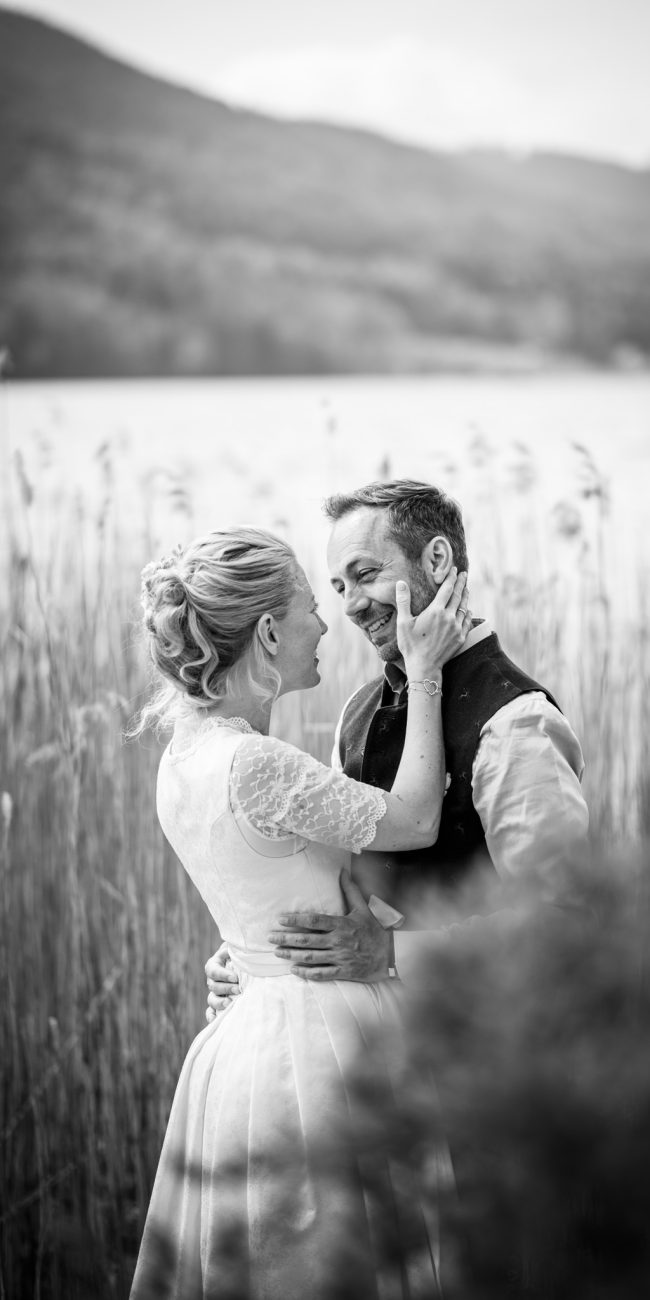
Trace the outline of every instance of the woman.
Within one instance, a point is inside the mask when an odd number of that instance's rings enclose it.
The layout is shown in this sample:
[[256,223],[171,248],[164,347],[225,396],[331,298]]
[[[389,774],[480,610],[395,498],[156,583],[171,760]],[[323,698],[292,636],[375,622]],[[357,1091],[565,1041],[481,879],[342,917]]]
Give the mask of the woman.
[[[420,847],[435,841],[445,781],[439,695],[420,688],[425,679],[440,681],[442,664],[461,647],[472,620],[459,606],[466,578],[453,572],[427,610],[413,619],[406,583],[396,591],[398,639],[412,688],[402,763],[390,794],[351,780],[268,734],[272,701],[285,693],[319,684],[317,646],[326,629],[308,582],[290,547],[266,532],[246,527],[210,534],[143,570],[143,604],[151,655],[165,685],[141,720],[140,729],[154,719],[175,722],[173,739],[160,760],[157,801],[161,827],[211,911],[239,975],[243,995],[193,1042],[183,1068],[171,1112],[134,1279],[132,1300],[162,1295],[182,1299],[245,1296],[274,1300],[325,1296],[325,1274],[337,1256],[361,1297],[378,1296],[382,1283],[373,1265],[372,1216],[360,1171],[345,1149],[345,1128],[350,1122],[346,1085],[369,1033],[396,1020],[396,999],[388,978],[389,935],[386,939],[386,967],[373,985],[339,981],[314,985],[291,977],[287,964],[276,957],[266,937],[280,911],[344,911],[339,875],[356,852]],[[423,1247],[422,1294],[436,1295],[435,1241]],[[336,1152],[336,1169],[327,1168],[326,1152]]]

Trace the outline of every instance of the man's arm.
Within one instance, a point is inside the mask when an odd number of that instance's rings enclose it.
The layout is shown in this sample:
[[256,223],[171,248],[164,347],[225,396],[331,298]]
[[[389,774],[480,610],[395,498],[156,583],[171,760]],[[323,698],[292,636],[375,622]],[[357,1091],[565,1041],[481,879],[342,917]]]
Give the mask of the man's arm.
[[382,910],[381,900],[376,900],[378,914],[382,920],[377,919],[347,870],[341,872],[341,887],[349,911],[343,915],[311,913],[285,914],[279,918],[279,925],[285,928],[271,932],[268,937],[278,957],[292,962],[291,973],[301,978],[320,981],[338,979],[366,982],[378,982],[389,978],[393,968],[393,950],[392,931],[385,922],[399,923],[401,915],[385,905],[386,911]]
[[[482,822],[490,854],[499,875],[506,880],[530,881],[541,902],[562,904],[562,866],[572,852],[581,851],[586,841],[589,814],[579,786],[584,765],[579,743],[563,715],[539,691],[518,698],[497,712],[483,729],[473,768],[473,800]],[[365,918],[366,944],[353,953],[353,934],[347,918],[320,918],[320,932],[313,945],[305,932],[307,916],[284,918],[287,933],[272,936],[279,954],[300,962],[300,976],[310,979],[312,966],[318,969],[318,979],[351,978],[364,981],[378,978],[368,973],[376,962],[380,941],[373,918]],[[455,931],[477,926],[491,928],[507,923],[508,916],[503,912],[486,917],[473,917],[448,928],[426,931],[399,930],[393,934],[395,967],[400,977],[408,984],[417,970],[420,957],[452,939]],[[342,971],[349,962],[355,974],[334,974],[334,966]],[[357,904],[356,921],[362,909]],[[304,933],[295,935],[299,925]]]
[[[558,906],[572,902],[566,895],[566,863],[586,849],[589,815],[580,784],[585,765],[580,745],[564,715],[539,691],[520,696],[494,714],[482,731],[472,771],[473,803],[481,819],[491,859],[501,880],[529,887],[537,903]],[[453,940],[454,935],[472,929],[502,930],[517,919],[511,909],[506,908],[486,916],[474,916],[435,931],[403,931],[395,935],[395,966],[400,977],[408,984],[418,969],[420,958],[426,953]]]
[[524,879],[533,872],[553,889],[555,867],[564,863],[572,852],[586,843],[589,815],[580,784],[584,768],[584,761],[579,743],[564,715],[539,692],[533,692],[519,697],[498,711],[483,729],[472,772],[473,801],[484,828],[488,850],[497,871],[503,879]]

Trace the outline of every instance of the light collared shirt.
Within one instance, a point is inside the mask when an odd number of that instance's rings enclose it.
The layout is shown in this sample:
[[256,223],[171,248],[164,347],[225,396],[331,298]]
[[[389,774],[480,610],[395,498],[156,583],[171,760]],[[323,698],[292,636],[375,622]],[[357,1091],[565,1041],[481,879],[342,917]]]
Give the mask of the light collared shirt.
[[[486,847],[501,879],[553,879],[554,868],[586,841],[589,814],[580,784],[585,766],[580,745],[566,718],[539,690],[520,695],[495,712],[482,729],[472,768],[472,799],[485,833]],[[395,929],[395,966],[406,983],[419,955],[431,946],[433,932]],[[491,634],[487,623],[473,627],[460,654]],[[396,695],[403,686],[405,678],[396,665],[387,664],[385,674]],[[336,733],[332,763],[340,768],[339,741],[341,721]]]

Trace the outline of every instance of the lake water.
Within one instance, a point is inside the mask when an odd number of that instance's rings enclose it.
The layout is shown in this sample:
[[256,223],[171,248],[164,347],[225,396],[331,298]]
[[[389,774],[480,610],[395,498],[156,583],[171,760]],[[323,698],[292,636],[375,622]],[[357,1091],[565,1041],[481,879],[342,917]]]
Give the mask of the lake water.
[[321,557],[327,530],[319,509],[323,495],[379,477],[405,476],[426,479],[446,488],[463,503],[472,554],[487,563],[495,547],[506,552],[505,562],[516,567],[524,540],[535,534],[537,550],[543,555],[546,537],[608,529],[610,563],[626,566],[629,555],[648,557],[646,517],[650,474],[650,377],[582,374],[526,377],[329,378],[264,380],[43,382],[3,385],[0,417],[4,455],[20,450],[35,488],[48,483],[49,501],[69,499],[71,490],[90,508],[105,489],[108,461],[125,515],[133,518],[134,529],[147,513],[148,536],[161,544],[227,522],[247,520],[286,532],[316,557]]

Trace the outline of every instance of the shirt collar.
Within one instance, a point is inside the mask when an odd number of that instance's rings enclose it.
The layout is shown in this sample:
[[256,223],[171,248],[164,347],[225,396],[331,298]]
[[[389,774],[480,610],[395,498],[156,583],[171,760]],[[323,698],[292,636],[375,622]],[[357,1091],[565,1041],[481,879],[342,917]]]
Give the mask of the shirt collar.
[[[487,620],[480,620],[475,621],[462,647],[453,658],[460,657],[463,653],[491,635],[492,629]],[[399,694],[404,688],[407,679],[402,669],[396,663],[386,662],[384,670],[384,675],[391,689],[395,694]]]

